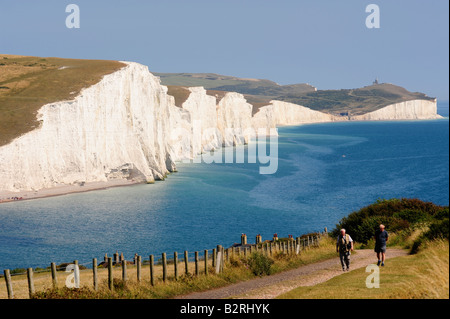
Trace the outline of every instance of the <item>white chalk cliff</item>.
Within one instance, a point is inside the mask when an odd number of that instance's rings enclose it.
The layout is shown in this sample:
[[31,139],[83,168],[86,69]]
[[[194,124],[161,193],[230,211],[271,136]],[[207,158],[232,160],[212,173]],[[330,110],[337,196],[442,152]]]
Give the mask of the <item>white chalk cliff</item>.
[[313,123],[328,122],[344,120],[344,118],[313,110],[303,106],[287,102],[277,101],[272,101],[270,105],[261,107],[257,113],[253,116],[253,126],[259,128],[274,128],[278,125],[298,125],[308,123]]
[[[104,76],[100,82],[83,90],[74,100],[46,104],[38,111],[38,118],[41,122],[40,127],[17,138],[7,145],[0,147],[0,190],[13,191],[36,190],[58,186],[121,179],[131,179],[137,182],[151,182],[158,179],[163,179],[166,174],[176,169],[175,162],[194,157],[203,152],[226,146],[247,143],[255,130],[273,128],[279,125],[296,125],[304,123],[340,121],[349,119],[327,114],[291,103],[272,101],[270,105],[262,107],[252,116],[252,107],[240,93],[227,93],[219,102],[215,97],[208,95],[204,88],[190,88],[191,94],[181,107],[175,106],[174,97],[167,95],[167,87],[160,85],[160,80],[149,72],[147,67],[136,63],[126,62],[126,66],[117,72]],[[436,102],[418,100],[395,104],[359,117],[352,117],[351,120],[416,119],[436,118]]]
[[350,117],[351,120],[360,121],[393,120],[413,120],[436,119],[441,118],[441,116],[437,114],[437,105],[436,100],[432,101],[426,100],[413,100],[392,104],[372,112],[361,115],[355,116]]

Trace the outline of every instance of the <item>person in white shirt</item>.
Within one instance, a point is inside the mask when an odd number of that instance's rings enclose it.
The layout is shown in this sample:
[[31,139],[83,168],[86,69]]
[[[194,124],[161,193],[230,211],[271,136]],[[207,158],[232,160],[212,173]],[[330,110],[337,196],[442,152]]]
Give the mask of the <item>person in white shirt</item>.
[[351,250],[352,252],[354,248],[353,245],[353,241],[350,235],[346,234],[346,230],[344,229],[340,229],[340,234],[337,239],[336,246],[336,250],[339,254],[342,267],[343,271],[349,271],[350,265],[350,260]]

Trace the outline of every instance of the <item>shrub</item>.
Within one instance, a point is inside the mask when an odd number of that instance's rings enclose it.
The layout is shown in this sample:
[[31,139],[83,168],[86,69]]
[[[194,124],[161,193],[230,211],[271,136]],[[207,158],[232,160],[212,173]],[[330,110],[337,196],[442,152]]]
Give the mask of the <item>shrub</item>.
[[11,276],[12,275],[17,274],[23,274],[27,272],[26,269],[22,268],[17,268],[10,271]]
[[446,218],[442,220],[436,220],[429,226],[429,230],[424,233],[418,238],[414,242],[411,249],[410,253],[413,254],[417,253],[422,246],[426,243],[433,240],[438,239],[449,239],[449,220],[450,219]]
[[84,287],[78,289],[72,288],[62,287],[64,288],[54,289],[50,288],[43,291],[35,293],[32,297],[32,299],[94,299],[99,297],[99,294],[93,291],[88,288]]
[[408,229],[412,226],[425,222],[430,222],[438,218],[442,219],[448,217],[448,207],[442,207],[429,202],[424,202],[417,199],[391,199],[389,200],[379,200],[375,203],[350,214],[346,217],[342,218],[336,228],[331,232],[332,236],[338,236],[340,228],[345,228],[355,241],[366,244],[374,234],[379,224],[384,224],[389,232],[396,232]]
[[434,215],[434,219],[437,220],[449,219],[450,215],[449,214],[449,206],[445,207],[440,210]]
[[411,223],[417,223],[426,221],[430,220],[430,214],[420,210],[406,209],[399,212],[394,213],[394,217],[405,220]]
[[447,218],[448,219],[439,220],[434,222],[430,225],[429,229],[425,234],[424,232],[424,237],[430,240],[437,239],[449,239],[449,219]]
[[250,269],[254,275],[258,276],[269,275],[271,274],[271,268],[274,262],[273,260],[266,256],[260,253],[255,252],[254,254],[253,252],[248,261]]

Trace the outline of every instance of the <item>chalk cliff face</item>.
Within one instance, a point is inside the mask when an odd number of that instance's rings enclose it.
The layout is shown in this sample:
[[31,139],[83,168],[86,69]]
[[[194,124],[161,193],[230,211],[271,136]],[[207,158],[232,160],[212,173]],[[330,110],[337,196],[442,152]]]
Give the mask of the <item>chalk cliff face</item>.
[[437,106],[436,101],[418,100],[412,100],[399,103],[389,105],[385,107],[380,109],[363,115],[350,117],[351,120],[360,121],[389,120],[413,120],[434,119],[441,118],[441,116],[437,114]]
[[172,129],[170,144],[173,150],[173,158],[178,161],[185,159],[192,159],[197,155],[209,151],[217,149],[223,146],[231,146],[247,143],[252,134],[248,129],[252,129],[252,105],[248,104],[243,95],[236,93],[228,93],[218,102],[216,98],[207,94],[203,87],[193,87],[189,88],[191,93],[187,100],[183,103],[181,108],[175,106],[171,106],[170,120]]
[[261,107],[257,113],[253,116],[253,126],[260,128],[273,128],[279,125],[298,125],[306,123],[333,122],[332,121],[344,120],[344,118],[309,109],[309,108],[291,103],[279,101],[272,101],[270,105]]
[[[294,104],[273,100],[270,105],[264,106],[252,117],[252,107],[240,93],[228,93],[219,101],[200,87],[190,88],[191,94],[181,107],[175,106],[174,97],[167,95],[167,88],[161,85],[159,79],[151,74],[146,66],[126,62],[127,66],[116,72],[105,76],[99,83],[83,90],[74,100],[48,104],[39,109],[38,118],[42,123],[39,128],[16,139],[11,143],[0,148],[0,189],[9,191],[36,190],[62,185],[78,184],[116,179],[129,179],[138,182],[150,182],[163,178],[167,173],[176,169],[175,162],[185,159],[192,159],[201,153],[222,147],[247,143],[258,129],[265,129],[267,133],[278,125],[297,125],[305,123],[326,122],[348,120],[348,117],[337,117]],[[436,117],[436,102],[418,100],[395,104],[359,117],[355,116],[350,120],[428,119]]]
[[149,73],[147,67],[134,63],[129,63],[125,68],[104,77],[98,84],[85,89],[74,100],[48,104],[39,109],[38,119],[43,122],[41,127],[16,139],[12,143],[0,148],[0,189],[14,191],[47,188],[63,184],[70,184],[97,181],[106,181],[110,178],[133,178],[138,181],[153,181],[164,177],[164,175],[175,168],[171,155],[168,140],[171,131],[169,119],[171,100],[166,93],[166,88],[160,85],[158,78]]

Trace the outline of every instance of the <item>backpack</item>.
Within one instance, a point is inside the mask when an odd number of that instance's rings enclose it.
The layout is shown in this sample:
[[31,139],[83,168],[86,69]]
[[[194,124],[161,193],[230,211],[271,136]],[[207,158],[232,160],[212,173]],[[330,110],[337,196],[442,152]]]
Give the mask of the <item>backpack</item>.
[[351,250],[351,242],[349,240],[349,235],[347,234],[345,234],[345,237],[340,236],[340,246],[339,248],[340,252],[347,252]]

